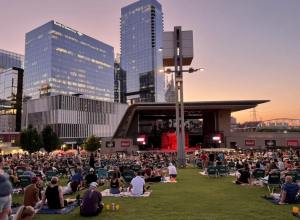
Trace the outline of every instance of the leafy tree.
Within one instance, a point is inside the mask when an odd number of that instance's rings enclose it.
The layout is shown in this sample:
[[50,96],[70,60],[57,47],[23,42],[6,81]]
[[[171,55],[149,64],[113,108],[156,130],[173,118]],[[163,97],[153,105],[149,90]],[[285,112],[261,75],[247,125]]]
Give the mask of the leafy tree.
[[84,149],[87,151],[91,151],[89,152],[95,151],[101,147],[100,141],[98,137],[97,139],[93,134],[92,136],[88,137],[84,143]]
[[31,153],[35,152],[39,150],[41,146],[41,138],[36,129],[31,126],[33,125],[29,125],[27,129],[24,129],[21,133],[20,140],[20,144],[22,149]]
[[48,125],[42,130],[41,135],[41,136],[44,148],[47,152],[50,152],[59,148],[60,142],[57,134],[52,130],[51,126]]

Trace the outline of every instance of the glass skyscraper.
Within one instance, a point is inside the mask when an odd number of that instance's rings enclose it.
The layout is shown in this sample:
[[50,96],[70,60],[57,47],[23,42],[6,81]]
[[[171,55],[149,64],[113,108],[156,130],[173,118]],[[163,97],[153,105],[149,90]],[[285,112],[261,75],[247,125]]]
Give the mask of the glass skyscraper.
[[9,69],[13,67],[23,68],[24,60],[24,56],[16,53],[0,49],[0,72],[3,72],[1,71]]
[[24,94],[34,99],[41,96],[62,94],[69,95],[80,94],[84,97],[97,100],[108,101],[114,102],[114,51],[113,47],[79,32],[55,21],[51,21],[31,31],[26,34],[25,57],[24,90]]
[[163,22],[163,16],[161,4],[155,0],[140,0],[121,9],[121,67],[127,74],[127,100],[130,100],[134,102],[164,102],[165,98],[165,75],[159,71],[162,67],[162,54],[161,50],[162,46]]

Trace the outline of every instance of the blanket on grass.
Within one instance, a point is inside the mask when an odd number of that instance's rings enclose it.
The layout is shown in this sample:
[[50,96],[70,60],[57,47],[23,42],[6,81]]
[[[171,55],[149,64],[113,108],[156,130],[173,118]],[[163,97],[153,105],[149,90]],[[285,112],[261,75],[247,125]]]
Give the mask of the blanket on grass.
[[105,189],[107,190],[103,190],[101,193],[103,198],[104,197],[149,197],[151,195],[152,191],[148,191],[146,192],[142,195],[138,196],[134,195],[130,192],[122,192],[119,194],[112,194],[110,193],[110,189]]
[[[266,196],[262,196],[262,198],[276,205],[279,205],[279,201],[279,200]],[[296,201],[298,202],[291,204],[285,203],[287,204],[280,204],[281,205],[287,205],[300,204],[300,201]]]
[[163,183],[177,183],[177,180],[171,180],[170,177],[165,177],[163,181],[160,182]]
[[[46,206],[48,205],[44,205],[44,207],[40,209],[36,209],[36,213],[39,214],[67,214],[71,212],[78,206],[78,202],[76,201],[74,201],[67,206],[62,209],[50,209]],[[15,214],[16,214],[19,208],[20,207],[15,207],[13,208],[12,209],[12,213]]]

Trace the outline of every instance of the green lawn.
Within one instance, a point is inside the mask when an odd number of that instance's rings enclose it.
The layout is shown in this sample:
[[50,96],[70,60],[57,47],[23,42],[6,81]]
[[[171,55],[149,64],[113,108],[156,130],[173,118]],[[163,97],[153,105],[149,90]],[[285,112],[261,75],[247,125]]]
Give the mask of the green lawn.
[[113,212],[104,210],[100,216],[93,218],[83,218],[79,217],[79,208],[69,214],[65,215],[37,215],[35,219],[45,220],[56,219],[72,220],[89,219],[113,219],[122,220],[143,219],[148,220],[161,219],[180,220],[205,219],[210,220],[219,219],[225,220],[242,219],[257,220],[276,219],[281,220],[296,219],[291,214],[291,206],[282,206],[274,205],[267,201],[260,198],[260,196],[267,194],[267,189],[259,187],[251,187],[239,186],[232,184],[232,177],[212,178],[199,175],[197,169],[187,169],[179,171],[178,183],[174,184],[155,184],[151,185],[153,192],[149,198],[104,198],[104,203],[112,202],[119,203],[121,207],[118,212]]

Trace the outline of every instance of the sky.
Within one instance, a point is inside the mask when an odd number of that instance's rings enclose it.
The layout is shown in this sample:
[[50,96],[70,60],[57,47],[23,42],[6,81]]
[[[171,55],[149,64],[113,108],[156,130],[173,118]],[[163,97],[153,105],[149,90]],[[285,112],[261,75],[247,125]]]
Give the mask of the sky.
[[[265,120],[277,118],[300,118],[300,12],[300,0],[158,0],[162,4],[164,15],[164,27],[165,31],[173,30],[174,26],[182,26],[182,30],[193,30],[194,36],[194,57],[192,67],[204,67],[206,71],[184,75],[184,100],[189,101],[262,99],[271,101],[256,108],[256,115],[258,120]],[[120,38],[120,14],[121,8],[136,1],[132,0],[0,0],[0,48],[24,54],[25,33],[51,20],[55,20],[83,33],[114,46],[115,52],[119,52]],[[240,122],[252,120],[254,116],[249,109],[233,114]]]

